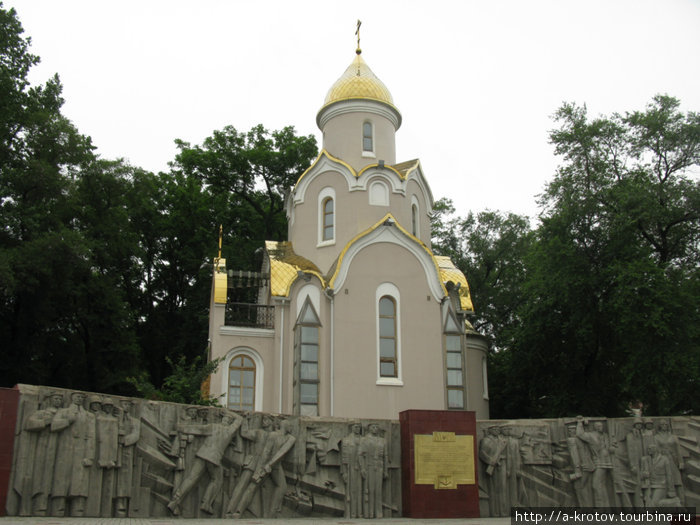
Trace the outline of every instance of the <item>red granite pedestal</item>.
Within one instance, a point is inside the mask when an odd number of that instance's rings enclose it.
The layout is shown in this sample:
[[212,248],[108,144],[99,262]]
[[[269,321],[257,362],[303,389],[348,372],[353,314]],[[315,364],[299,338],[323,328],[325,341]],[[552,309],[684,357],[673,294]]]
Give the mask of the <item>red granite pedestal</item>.
[[477,472],[473,472],[474,484],[459,484],[453,489],[436,489],[434,485],[426,484],[416,484],[415,453],[415,435],[431,435],[435,432],[453,433],[459,436],[473,436],[473,448],[474,470],[477,462],[476,421],[474,412],[460,411],[408,410],[400,413],[402,460],[402,494],[403,516],[411,518],[479,518],[479,498]]
[[19,389],[15,387],[11,389],[5,388],[0,388],[0,516],[4,516],[11,472],[12,465],[15,431],[19,400]]

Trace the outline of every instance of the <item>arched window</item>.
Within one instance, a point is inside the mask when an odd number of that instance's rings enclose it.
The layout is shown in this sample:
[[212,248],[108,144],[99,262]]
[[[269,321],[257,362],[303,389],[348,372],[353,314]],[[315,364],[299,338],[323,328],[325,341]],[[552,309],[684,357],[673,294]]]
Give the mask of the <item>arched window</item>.
[[228,401],[227,405],[229,409],[251,411],[255,409],[256,365],[248,355],[240,354],[232,358],[229,367],[229,382]]
[[323,201],[322,210],[322,215],[323,219],[322,226],[323,229],[322,240],[327,241],[334,239],[334,202],[332,197],[328,197]]
[[380,298],[378,307],[379,315],[379,333],[380,367],[380,377],[387,377],[394,378],[398,377],[397,340],[397,326],[396,303],[393,297],[386,295]]
[[420,206],[418,200],[415,195],[411,195],[411,226],[412,224],[411,232],[415,237],[420,237]]
[[418,231],[418,209],[416,204],[412,204],[412,212],[411,216],[412,222],[412,234],[417,237],[419,232]]
[[363,138],[362,142],[363,146],[363,152],[372,153],[374,152],[373,141],[373,127],[371,122],[365,121],[363,124]]

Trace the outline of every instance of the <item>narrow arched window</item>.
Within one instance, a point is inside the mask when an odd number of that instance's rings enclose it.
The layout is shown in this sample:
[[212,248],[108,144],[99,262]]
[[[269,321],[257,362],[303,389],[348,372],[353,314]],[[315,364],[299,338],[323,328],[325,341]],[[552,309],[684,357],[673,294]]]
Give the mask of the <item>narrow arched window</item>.
[[250,411],[254,410],[255,406],[256,367],[252,359],[245,355],[238,355],[233,358],[229,366],[229,383],[228,408],[236,410],[246,410]]
[[322,208],[322,223],[323,233],[322,237],[323,241],[333,240],[334,236],[334,202],[332,198],[328,197],[323,201]]
[[398,377],[397,342],[396,303],[392,296],[383,296],[379,301],[379,339],[380,361],[380,377]]
[[363,122],[363,152],[373,152],[374,150],[373,143],[372,122]]
[[419,231],[419,225],[418,208],[416,204],[412,204],[412,211],[411,215],[412,225],[412,234],[417,237],[418,237]]

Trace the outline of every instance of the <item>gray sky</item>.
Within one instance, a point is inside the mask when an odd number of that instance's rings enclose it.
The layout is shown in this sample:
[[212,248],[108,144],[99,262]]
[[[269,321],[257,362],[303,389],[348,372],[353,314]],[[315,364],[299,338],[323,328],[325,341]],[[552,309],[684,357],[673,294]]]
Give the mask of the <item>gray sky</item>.
[[191,1],[169,0],[4,0],[5,8],[15,7],[36,54],[43,59],[30,78],[37,83],[58,72],[64,86],[64,113],[85,134],[90,135],[103,158],[125,157],[131,164],[153,171],[165,170],[176,152],[173,142],[176,137],[196,144],[229,123],[242,132],[261,122],[270,130],[293,124],[299,133],[320,136],[314,120],[328,90],[354,58],[356,19],[362,19],[361,44],[365,61],[390,90],[404,120],[397,134],[397,162],[419,157],[435,197],[452,197],[460,215],[489,208],[536,216],[536,196],[553,175],[558,162],[548,141],[552,115],[564,100],[587,105],[591,116],[641,109],[659,92],[680,98],[683,110],[700,110],[700,0],[530,0],[526,1],[462,0],[356,0],[352,2],[268,0]]

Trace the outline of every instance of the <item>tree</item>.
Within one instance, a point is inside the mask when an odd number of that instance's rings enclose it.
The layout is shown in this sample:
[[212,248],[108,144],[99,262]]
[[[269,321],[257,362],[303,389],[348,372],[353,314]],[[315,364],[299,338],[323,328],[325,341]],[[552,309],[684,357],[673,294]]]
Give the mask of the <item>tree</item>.
[[553,416],[580,413],[622,416],[631,402],[642,401],[648,414],[683,414],[700,406],[698,379],[700,375],[700,312],[698,308],[700,293],[700,188],[697,177],[700,147],[700,119],[696,113],[680,113],[677,99],[657,95],[645,111],[589,120],[585,108],[566,103],[554,116],[561,127],[551,133],[551,140],[565,162],[542,196],[542,222],[526,262],[525,300],[518,312],[521,322],[508,355],[510,380],[499,393],[498,415]]
[[[237,263],[257,269],[260,261],[253,258],[252,253],[266,240],[281,240],[287,237],[287,224],[284,208],[284,197],[317,155],[316,139],[312,136],[296,136],[293,127],[286,127],[281,130],[269,132],[261,124],[246,133],[239,133],[233,126],[228,126],[205,139],[203,146],[193,146],[177,139],[176,143],[180,151],[172,165],[173,170],[181,173],[187,177],[193,176],[205,183],[214,196],[226,195],[229,214],[224,224],[237,230],[237,243],[241,243],[233,254]],[[250,257],[247,261],[240,259],[241,251]]]
[[532,235],[528,218],[514,214],[488,210],[477,213],[470,212],[466,217],[447,217],[455,211],[450,199],[441,199],[435,203],[432,218],[433,249],[437,254],[449,256],[467,278],[475,310],[471,323],[477,331],[487,336],[491,352],[509,347],[513,331],[518,323],[516,312],[523,300],[522,287],[525,280],[524,258],[531,244]]

